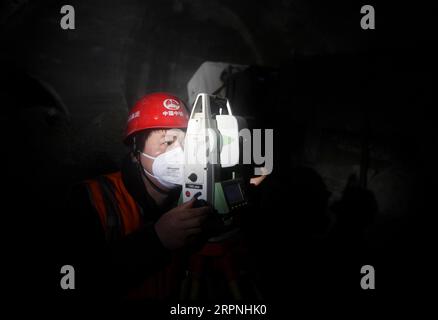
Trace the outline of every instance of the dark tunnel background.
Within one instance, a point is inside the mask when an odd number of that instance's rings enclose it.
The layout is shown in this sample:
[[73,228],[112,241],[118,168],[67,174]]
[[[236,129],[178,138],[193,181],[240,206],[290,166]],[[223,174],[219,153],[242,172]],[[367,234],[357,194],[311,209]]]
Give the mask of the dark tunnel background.
[[[256,250],[255,261],[260,267],[260,277],[269,299],[279,298],[279,282],[291,293],[304,286],[313,293],[329,272],[359,292],[360,265],[373,264],[380,272],[379,285],[388,290],[418,288],[428,282],[423,269],[430,248],[427,218],[435,211],[426,208],[426,200],[434,198],[436,132],[432,104],[432,79],[430,22],[419,6],[409,7],[410,26],[406,27],[406,7],[373,1],[377,14],[376,31],[364,31],[359,28],[361,2],[287,1],[196,1],[180,0],[150,1],[68,1],[76,10],[76,30],[62,30],[59,26],[61,1],[16,1],[2,1],[1,20],[1,120],[5,199],[19,234],[7,249],[17,259],[24,258],[26,267],[37,260],[54,279],[69,256],[62,248],[62,210],[72,184],[83,179],[116,170],[126,151],[121,139],[128,110],[139,97],[151,91],[170,91],[188,100],[186,84],[203,61],[217,61],[248,65],[248,69],[228,77],[227,94],[236,113],[247,118],[253,128],[274,128],[274,170],[258,191],[259,206],[249,223]],[[327,208],[336,221],[330,243],[316,241],[310,236],[317,228],[315,213]],[[319,289],[325,293],[339,284],[333,279]],[[312,281],[299,280],[299,273],[315,274]],[[415,275],[401,281],[401,275],[411,267]],[[333,253],[324,246],[337,248]],[[26,238],[29,229],[33,239]]]

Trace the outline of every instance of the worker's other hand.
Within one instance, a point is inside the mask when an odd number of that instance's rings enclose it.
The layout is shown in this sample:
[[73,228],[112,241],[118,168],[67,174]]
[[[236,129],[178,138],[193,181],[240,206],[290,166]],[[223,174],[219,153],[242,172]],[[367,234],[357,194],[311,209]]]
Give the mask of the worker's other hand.
[[200,234],[202,231],[202,226],[208,216],[213,210],[208,206],[194,207],[198,197],[193,197],[191,200],[174,208],[162,215],[155,225],[155,229],[158,236],[164,247],[171,250],[180,248],[191,242],[195,236]]
[[250,184],[257,187],[258,186],[260,185],[267,176],[269,174],[267,170],[264,167],[260,168],[262,175],[253,177],[250,180]]
[[266,175],[262,175],[260,176],[254,177],[250,179],[250,184],[257,187],[258,186],[260,185],[267,176]]

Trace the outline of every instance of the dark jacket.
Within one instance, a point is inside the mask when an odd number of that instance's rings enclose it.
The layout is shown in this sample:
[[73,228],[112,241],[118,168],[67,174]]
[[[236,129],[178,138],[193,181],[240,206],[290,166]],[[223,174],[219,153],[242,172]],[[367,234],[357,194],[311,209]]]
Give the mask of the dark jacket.
[[[159,208],[147,192],[141,176],[141,168],[128,156],[124,161],[119,175],[124,192],[135,201],[140,213],[139,223],[128,233],[123,232],[120,222],[111,228],[104,225],[95,204],[95,200],[91,194],[88,183],[82,183],[74,188],[70,207],[72,220],[70,226],[68,236],[71,251],[76,265],[76,278],[77,288],[80,296],[93,298],[100,297],[108,299],[132,296],[137,297],[167,298],[176,292],[170,292],[169,288],[164,288],[169,281],[168,276],[170,267],[175,271],[175,263],[174,255],[162,245],[154,229],[154,224],[162,214],[176,205],[180,190],[176,190],[169,196],[169,200],[163,208]],[[99,183],[105,181],[111,185],[111,180],[104,176],[92,180]],[[117,203],[107,203],[112,201],[105,199],[105,206],[112,207],[118,207]],[[117,209],[123,215],[123,207]],[[147,286],[154,287],[153,292]],[[163,270],[168,270],[164,276]]]

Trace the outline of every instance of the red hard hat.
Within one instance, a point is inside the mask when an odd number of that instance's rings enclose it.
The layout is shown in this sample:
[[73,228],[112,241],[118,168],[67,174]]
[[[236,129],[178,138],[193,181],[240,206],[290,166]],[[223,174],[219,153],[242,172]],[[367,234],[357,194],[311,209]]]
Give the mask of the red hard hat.
[[159,92],[146,95],[139,100],[130,111],[128,117],[124,140],[126,142],[128,137],[135,133],[146,129],[155,128],[187,128],[189,115],[184,104],[181,99],[171,94],[162,92]]

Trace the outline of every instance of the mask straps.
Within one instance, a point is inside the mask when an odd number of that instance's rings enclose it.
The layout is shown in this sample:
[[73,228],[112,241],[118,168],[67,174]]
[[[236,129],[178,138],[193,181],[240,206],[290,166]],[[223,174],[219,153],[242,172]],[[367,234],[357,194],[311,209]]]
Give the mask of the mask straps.
[[[147,158],[154,160],[157,158],[155,157],[153,157],[145,153],[141,152],[139,152],[140,154],[141,155],[146,157]],[[155,175],[154,175],[146,170],[147,169],[142,166],[143,171],[150,176],[154,178],[156,178]],[[139,160],[140,164],[142,163]]]
[[141,155],[146,157],[147,158],[154,160],[157,158],[155,157],[153,157],[145,153],[141,152],[140,153]]
[[154,178],[156,178],[155,175],[154,175],[150,173],[144,168],[143,167],[144,172],[148,175]]
[[[148,176],[148,175],[156,179],[156,177],[152,174],[147,171],[142,165],[139,156],[137,160],[140,168],[140,170],[142,174],[150,183],[153,188],[158,192],[162,194],[169,194],[170,192],[171,191],[164,190],[156,185]],[[139,152],[137,153],[153,160],[156,158],[141,152]]]

